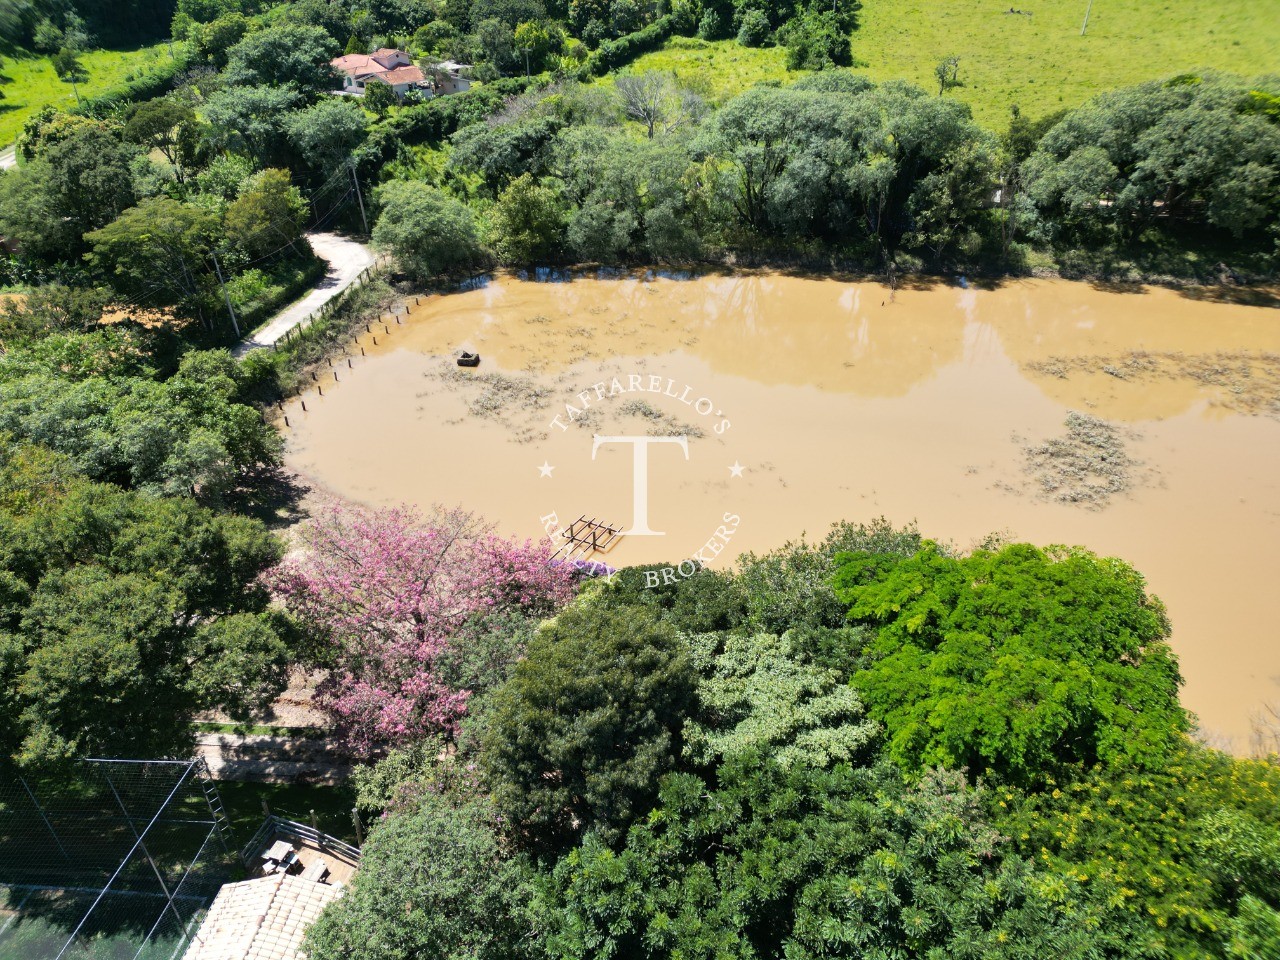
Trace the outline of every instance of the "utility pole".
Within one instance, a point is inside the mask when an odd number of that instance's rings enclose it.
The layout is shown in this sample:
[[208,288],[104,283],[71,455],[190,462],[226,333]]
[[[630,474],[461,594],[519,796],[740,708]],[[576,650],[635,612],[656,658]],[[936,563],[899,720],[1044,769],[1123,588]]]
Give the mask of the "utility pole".
[[354,183],[365,234],[369,234],[369,230],[365,208],[363,202],[362,195],[355,164],[353,159],[349,159],[348,164]]
[[1080,35],[1084,37],[1086,32],[1093,0],[1089,0],[1084,18]]
[[241,337],[241,333],[231,301],[227,292],[216,251],[211,251],[211,254],[224,298],[236,336],[237,342]]

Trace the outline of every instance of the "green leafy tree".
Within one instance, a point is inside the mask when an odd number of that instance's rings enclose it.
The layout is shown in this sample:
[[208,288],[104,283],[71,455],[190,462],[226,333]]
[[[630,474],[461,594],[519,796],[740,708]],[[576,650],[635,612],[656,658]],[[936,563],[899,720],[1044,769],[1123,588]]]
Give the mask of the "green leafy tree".
[[595,597],[595,602],[611,606],[649,606],[662,619],[686,634],[712,633],[734,629],[741,624],[745,616],[745,597],[736,576],[704,567],[677,585],[660,583],[651,587],[645,574],[668,564],[622,568],[607,581],[596,580],[584,588],[584,593]]
[[208,279],[206,265],[211,251],[221,236],[221,227],[215,214],[199,206],[162,197],[145,200],[123,212],[117,219],[100,229],[86,235],[85,240],[93,246],[92,262],[115,275],[118,288],[137,293],[153,293],[157,288],[168,293],[170,302],[195,306]]
[[197,174],[195,180],[198,190],[208,200],[214,200],[214,206],[218,206],[221,202],[235,199],[253,175],[253,163],[249,158],[238,154],[225,154],[215,158]]
[[1280,868],[1280,815],[1273,799],[1280,791],[1280,771],[1272,763],[1235,757],[1188,742],[1180,745],[1164,764],[1098,766],[1031,793],[1004,786],[993,793],[998,826],[1025,855],[1038,857],[1079,888],[1119,905],[1121,914],[1111,919],[1117,933],[1126,932],[1138,956],[1268,957],[1280,906],[1276,894]]
[[1028,193],[1046,219],[1071,240],[1095,240],[1116,230],[1122,237],[1155,224],[1181,221],[1215,229],[1239,238],[1276,220],[1280,174],[1280,127],[1264,112],[1250,109],[1251,90],[1271,86],[1264,80],[1253,84],[1243,78],[1209,75],[1154,82],[1110,92],[1067,114],[1043,136],[1021,170]]
[[[285,126],[289,137],[309,166],[329,177],[342,165],[348,162],[353,152],[365,140],[367,125],[365,115],[358,104],[347,98],[328,98],[290,115]],[[391,91],[387,84],[373,83],[366,89],[366,101],[371,90],[381,88]]]
[[16,438],[42,444],[66,456],[89,477],[167,495],[200,494],[214,499],[228,494],[250,474],[279,464],[280,439],[253,408],[238,402],[240,369],[226,352],[192,352],[184,356],[175,375],[163,381],[156,378],[126,332],[103,329],[89,334],[57,334],[0,358],[0,429]]
[[835,15],[828,11],[820,12],[811,11],[785,24],[779,35],[787,53],[787,68],[793,70],[805,69],[820,70],[842,66],[852,66],[853,60],[849,36]]
[[110,122],[76,114],[62,112],[52,107],[46,107],[37,111],[25,121],[17,146],[19,154],[23,159],[29,161],[43,156],[49,148],[88,129],[94,129],[110,133],[116,128]]
[[70,287],[58,282],[36,287],[23,298],[10,299],[0,306],[0,340],[9,346],[38,339],[50,333],[85,331],[92,329],[99,321],[109,300],[108,291],[95,288]]
[[915,526],[896,528],[882,517],[867,524],[838,523],[820,543],[792,542],[761,555],[746,553],[740,559],[739,588],[746,597],[746,619],[756,630],[780,634],[795,627],[836,628],[845,624],[847,605],[838,597],[832,582],[837,568],[835,559],[840,552],[861,552],[883,557],[912,556],[924,542]]
[[55,72],[61,81],[71,83],[76,100],[80,103],[80,96],[78,90],[78,84],[86,81],[90,78],[88,72],[78,55],[77,51],[69,47],[64,46],[56,54],[51,57],[51,63]]
[[450,167],[461,172],[478,174],[491,195],[495,196],[519,176],[526,174],[537,178],[549,171],[557,134],[565,124],[559,117],[534,115],[518,119],[514,122],[496,125],[474,124],[458,132],[452,139],[453,148],[449,160]]
[[135,201],[130,168],[138,149],[122,142],[115,131],[100,123],[71,124],[39,143],[36,160],[0,178],[0,226],[8,237],[20,243],[26,251],[53,259],[79,254],[82,234],[107,224]]
[[[276,617],[267,611],[268,597],[255,578],[281,555],[279,543],[257,521],[215,514],[187,500],[153,498],[64,475],[48,496],[0,512],[5,547],[0,554],[0,585],[6,602],[0,606],[0,678],[7,693],[0,700],[0,751],[27,765],[55,763],[86,755],[168,755],[190,751],[190,721],[199,710],[224,709],[244,718],[266,706],[285,685],[288,651]],[[2,472],[25,466],[10,447]],[[55,459],[36,469],[61,469]]]
[[757,9],[749,9],[742,17],[736,39],[740,45],[748,47],[763,47],[769,44],[773,35],[773,30],[767,14],[763,10]]
[[699,714],[685,727],[685,753],[703,765],[719,758],[769,755],[783,768],[799,762],[826,769],[838,762],[853,762],[866,752],[878,729],[876,723],[867,721],[857,694],[846,683],[840,671],[815,665],[796,646],[797,637],[791,631],[781,637],[763,634],[724,636],[723,649],[713,658],[698,688]]
[[525,264],[558,259],[562,251],[566,211],[562,197],[556,187],[545,182],[539,183],[528,173],[513,180],[501,194],[490,212],[487,231],[490,244],[504,263]]
[[731,101],[702,126],[694,148],[718,158],[726,194],[740,226],[755,233],[854,239],[886,254],[898,248],[923,210],[944,214],[953,236],[984,219],[982,206],[974,207],[966,192],[957,208],[948,207],[938,196],[957,165],[969,176],[980,170],[979,182],[993,183],[993,176],[975,166],[975,159],[990,155],[989,136],[974,124],[966,106],[946,98],[930,97],[917,88],[898,83],[869,88],[862,79],[838,73],[833,81],[784,89],[755,88]]
[[966,956],[1008,959],[1049,956],[1090,960],[1104,955],[1091,910],[1063,883],[1014,858],[995,863],[1001,840],[982,815],[982,794],[967,787],[959,773],[932,773],[915,789],[906,789],[893,771],[837,765],[829,770],[800,763],[784,767],[759,754],[722,762],[712,784],[688,773],[664,777],[658,807],[631,828],[619,852],[592,835],[557,863],[540,909],[549,954],[560,958],[665,957],[735,958],[930,957]]
[[188,33],[188,38],[194,47],[198,56],[218,70],[224,69],[228,63],[230,50],[243,40],[250,30],[250,21],[240,12],[232,11],[217,18],[211,22],[193,27]]
[[1146,594],[1141,575],[1119,560],[1098,558],[1082,550],[1041,551],[1025,543],[954,558],[929,543],[910,558],[851,552],[837,557],[836,594],[849,605],[849,619],[876,630],[853,680],[873,717],[886,725],[889,755],[906,769],[918,771],[937,764],[1033,783],[1063,765],[1119,762],[1142,757],[1157,761],[1172,749],[1189,725],[1176,697],[1181,678],[1167,642],[1170,627],[1162,603]]
[[212,147],[244,154],[254,159],[260,167],[287,166],[285,146],[289,143],[285,130],[290,117],[302,100],[300,94],[288,87],[258,86],[254,87],[230,86],[210,96],[204,107],[204,113],[212,128],[209,139]]
[[472,38],[477,48],[478,56],[474,59],[490,64],[500,74],[510,74],[523,67],[523,59],[517,50],[513,25],[494,17],[477,22],[473,31]]
[[255,260],[288,250],[296,256],[305,246],[301,238],[309,213],[308,205],[300,190],[292,184],[289,170],[267,169],[251,176],[235,199],[227,206],[224,222],[225,235],[250,258]]
[[8,171],[0,180],[0,233],[14,242],[28,255],[52,260],[70,256],[80,247],[81,234],[76,223],[65,217],[62,200],[50,186],[51,170],[47,162],[39,160]]
[[393,253],[401,267],[422,282],[431,282],[442,276],[473,269],[484,262],[485,256],[471,211],[466,205],[425,184],[405,181],[392,181],[377,190],[377,201],[381,210],[372,234],[374,244]]
[[385,116],[395,107],[399,105],[400,99],[391,85],[380,82],[371,82],[366,84],[365,91],[361,103],[364,108],[372,111],[381,117]]
[[423,796],[416,808],[395,812],[372,830],[357,873],[348,891],[307,930],[305,948],[310,957],[347,957],[351,960],[415,960],[424,956],[447,960],[516,960],[537,955],[529,904],[531,871],[521,860],[512,858],[497,829],[496,815],[486,801],[474,798],[454,807],[446,797]]
[[557,25],[543,21],[528,21],[517,25],[514,34],[514,42],[522,58],[527,58],[526,65],[531,72],[539,72],[544,69],[549,59],[559,54],[565,40],[563,32]]
[[190,105],[173,98],[162,98],[145,102],[136,109],[125,126],[123,134],[125,140],[137,144],[147,150],[158,150],[173,167],[179,183],[185,183],[187,170],[198,156],[201,142],[201,129],[194,110]]
[[108,223],[132,202],[134,196],[131,185],[130,166],[138,150],[123,142],[115,130],[86,126],[47,148],[42,155],[49,167],[45,173],[48,187],[58,199],[57,208],[83,233]]
[[589,829],[617,838],[653,798],[658,778],[673,766],[681,750],[680,729],[694,694],[687,653],[677,632],[643,608],[569,608],[540,629],[508,683],[493,691],[481,756],[499,810],[530,845],[557,850]]
[[438,56],[446,54],[459,39],[460,35],[456,27],[445,20],[434,20],[419,28],[414,34],[411,45],[414,52],[420,55]]
[[270,27],[250,34],[229,50],[224,77],[230,86],[251,86],[286,87],[311,96],[337,87],[330,61],[337,55],[339,46],[324,29],[316,26],[286,23]]

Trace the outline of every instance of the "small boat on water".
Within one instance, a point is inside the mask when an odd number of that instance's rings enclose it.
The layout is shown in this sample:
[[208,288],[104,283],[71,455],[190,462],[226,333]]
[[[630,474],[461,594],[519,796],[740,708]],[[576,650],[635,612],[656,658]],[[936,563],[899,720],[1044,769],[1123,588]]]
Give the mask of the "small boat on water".
[[463,351],[457,358],[457,365],[464,367],[478,367],[480,361],[480,357],[478,353],[474,353]]

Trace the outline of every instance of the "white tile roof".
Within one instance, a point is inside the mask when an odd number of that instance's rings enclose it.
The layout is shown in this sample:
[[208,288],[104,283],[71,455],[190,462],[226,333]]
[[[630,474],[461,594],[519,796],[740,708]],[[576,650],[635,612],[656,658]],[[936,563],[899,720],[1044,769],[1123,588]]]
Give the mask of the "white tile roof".
[[273,875],[222,886],[184,956],[184,960],[301,960],[300,948],[304,931],[319,915],[324,906],[342,894],[340,888],[288,875]]

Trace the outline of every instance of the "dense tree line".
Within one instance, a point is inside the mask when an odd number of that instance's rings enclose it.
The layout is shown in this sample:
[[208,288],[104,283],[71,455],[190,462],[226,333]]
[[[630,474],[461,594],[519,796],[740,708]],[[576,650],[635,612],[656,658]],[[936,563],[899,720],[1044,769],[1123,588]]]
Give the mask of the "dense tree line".
[[158,497],[91,480],[68,457],[6,435],[0,462],[0,726],[0,752],[26,766],[49,771],[82,756],[163,757],[191,751],[191,720],[201,711],[219,708],[244,717],[261,710],[283,689],[291,657],[287,623],[268,609],[269,596],[255,578],[280,558],[281,545],[258,521],[213,512],[188,498]]
[[[1219,76],[1151,83],[1111,94],[1046,123],[1016,117],[1005,137],[978,128],[964,105],[896,81],[877,86],[851,73],[827,70],[785,87],[759,86],[713,110],[669,76],[621,77],[613,93],[568,81],[514,98],[496,120],[462,126],[435,153],[440,163],[401,172],[381,190],[386,213],[374,236],[420,279],[498,262],[583,261],[607,262],[696,261],[736,249],[776,255],[832,253],[875,266],[1015,270],[1033,250],[1047,250],[1067,260],[1075,252],[1124,251],[1162,236],[1173,242],[1235,248],[1274,263],[1280,130],[1263,82]],[[406,213],[406,203],[440,212],[449,227],[438,232]],[[1183,131],[1195,129],[1201,141],[1190,151]]]
[[0,38],[9,44],[32,48],[55,49],[66,45],[68,30],[86,40],[94,38],[109,42],[135,43],[140,39],[155,39],[164,35],[167,24],[174,14],[177,0],[119,0],[106,4],[92,0],[0,0]]
[[1270,956],[1280,942],[1280,820],[1274,805],[1280,771],[1267,762],[1234,759],[1189,741],[1163,611],[1131,567],[1078,550],[1045,552],[1024,544],[994,545],[961,555],[882,523],[838,526],[824,542],[743,557],[735,574],[703,571],[677,585],[647,588],[642,568],[586,584],[570,607],[539,627],[518,661],[493,664],[493,685],[443,742],[433,733],[406,742],[356,776],[362,805],[387,814],[374,830],[352,889],[307,934],[316,957],[652,958],[1007,957],[1129,958]]

